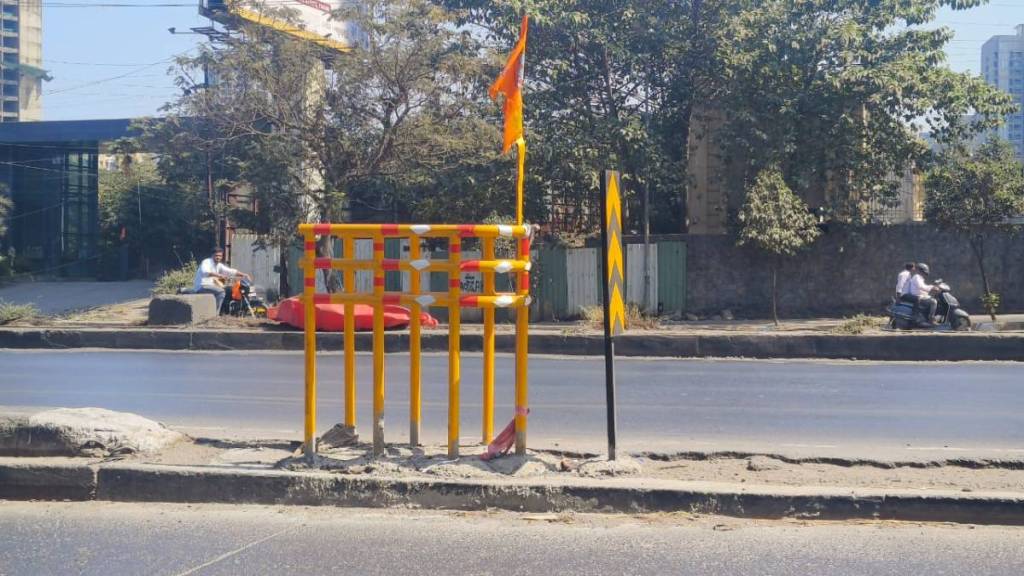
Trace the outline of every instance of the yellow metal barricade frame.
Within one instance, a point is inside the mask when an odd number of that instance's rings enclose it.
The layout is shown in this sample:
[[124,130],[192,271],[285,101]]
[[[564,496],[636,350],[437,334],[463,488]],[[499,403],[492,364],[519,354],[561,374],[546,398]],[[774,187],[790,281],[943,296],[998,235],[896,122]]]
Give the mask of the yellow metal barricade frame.
[[[409,331],[410,379],[409,435],[412,446],[420,444],[422,404],[421,383],[421,312],[434,306],[449,309],[448,334],[448,456],[459,456],[461,371],[461,308],[483,309],[483,388],[482,441],[485,445],[493,440],[495,341],[495,308],[516,309],[515,382],[515,453],[525,455],[528,411],[528,341],[532,227],[521,225],[300,224],[299,231],[304,241],[304,256],[301,263],[304,279],[305,416],[304,445],[305,455],[312,460],[316,453],[317,380],[316,303],[344,304],[345,426],[356,428],[355,304],[373,305],[373,453],[378,456],[384,454],[385,361],[384,306],[395,304],[409,307],[411,315]],[[344,293],[316,293],[316,270],[340,270],[343,274]],[[448,259],[429,260],[422,258],[420,242],[428,238],[448,240]],[[422,292],[420,275],[423,271],[448,273],[447,292]],[[342,258],[318,258],[316,254],[317,238],[325,236],[342,239]],[[384,275],[388,270],[409,273],[409,292],[386,292]],[[409,259],[386,259],[384,239],[409,240]],[[463,294],[460,274],[475,271],[483,275],[482,292]],[[495,241],[502,238],[516,241],[515,259],[495,259]],[[462,242],[468,238],[479,238],[482,255],[480,260],[463,260]],[[495,274],[512,274],[516,279],[514,292],[496,293]],[[373,273],[373,291],[368,293],[356,290],[356,272],[362,270]],[[355,253],[356,240],[373,240],[373,259],[357,259]]]

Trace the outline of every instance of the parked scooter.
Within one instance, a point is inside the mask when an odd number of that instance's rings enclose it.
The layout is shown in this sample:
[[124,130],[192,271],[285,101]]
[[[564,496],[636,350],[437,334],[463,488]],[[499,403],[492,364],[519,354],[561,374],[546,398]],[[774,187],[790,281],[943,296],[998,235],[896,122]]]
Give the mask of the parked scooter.
[[971,329],[971,322],[969,314],[961,308],[958,301],[951,292],[951,287],[940,279],[934,283],[935,289],[931,296],[937,300],[936,317],[935,323],[930,322],[926,316],[928,312],[927,306],[916,305],[906,301],[898,301],[892,306],[889,327],[895,329],[902,330],[925,329],[947,329],[957,331],[965,331]]

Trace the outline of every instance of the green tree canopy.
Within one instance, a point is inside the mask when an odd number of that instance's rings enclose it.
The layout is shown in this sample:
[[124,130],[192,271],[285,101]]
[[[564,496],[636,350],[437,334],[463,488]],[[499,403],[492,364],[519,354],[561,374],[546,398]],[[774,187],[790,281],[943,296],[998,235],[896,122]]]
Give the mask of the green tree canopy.
[[968,240],[979,268],[986,297],[986,306],[994,317],[998,299],[994,298],[985,264],[987,238],[994,232],[1017,228],[1010,219],[1024,213],[1024,166],[1016,159],[1013,147],[1005,141],[992,139],[974,153],[962,145],[949,149],[927,175],[925,182],[926,192],[924,215],[927,220]]
[[495,210],[512,214],[514,198],[510,165],[499,157],[499,123],[484,95],[488,80],[477,40],[457,28],[450,12],[425,0],[374,0],[358,10],[337,15],[356,22],[366,34],[366,45],[348,54],[326,54],[321,48],[255,27],[246,27],[241,37],[224,47],[180,60],[179,83],[188,88],[202,69],[216,80],[208,86],[189,91],[171,106],[170,133],[161,136],[177,138],[173,153],[161,165],[167,176],[183,170],[193,176],[184,178],[202,186],[203,157],[211,157],[219,187],[245,187],[257,201],[259,211],[235,215],[244,225],[284,242],[293,236],[299,221],[445,219],[480,220]]
[[719,55],[728,63],[719,102],[727,118],[725,143],[742,164],[742,178],[747,181],[768,165],[778,165],[798,195],[828,208],[834,217],[847,221],[864,221],[869,205],[893,203],[898,198],[895,176],[910,168],[928,166],[931,153],[916,133],[927,126],[939,142],[957,141],[992,128],[1013,108],[1012,99],[978,77],[950,71],[945,65],[944,48],[954,34],[947,28],[923,29],[918,26],[932,21],[940,5],[960,9],[982,4],[984,0],[763,0],[742,3],[732,22],[734,41],[720,45]]
[[119,170],[99,170],[99,208],[102,263],[106,273],[112,273],[123,249],[131,270],[145,269],[148,264],[150,271],[181,265],[179,259],[186,260],[209,249],[213,241],[212,230],[203,226],[209,215],[204,204],[194,195],[182,188],[168,185],[161,176],[154,160],[146,157],[135,159],[130,154],[122,156]]
[[[721,139],[731,175],[724,186],[742,190],[766,167],[776,165],[799,196],[825,208],[834,218],[856,222],[864,220],[869,205],[896,201],[895,175],[930,162],[929,150],[915,133],[929,127],[940,141],[953,141],[988,129],[1013,108],[1009,97],[974,77],[947,69],[943,49],[953,35],[949,29],[925,30],[941,6],[965,10],[985,0],[544,0],[436,0],[462,12],[463,20],[485,37],[495,52],[511,44],[522,11],[534,17],[527,54],[526,111],[528,139],[534,149],[531,192],[568,205],[570,214],[588,217],[599,186],[597,175],[610,166],[624,171],[631,230],[639,228],[636,192],[645,188],[652,197],[655,231],[677,231],[684,226],[690,127],[703,112],[716,111],[725,119]],[[965,114],[975,114],[976,121],[965,122]]]
[[13,202],[6,196],[6,189],[0,189],[0,238],[2,238],[6,235],[8,227],[8,218],[10,211],[13,206]]

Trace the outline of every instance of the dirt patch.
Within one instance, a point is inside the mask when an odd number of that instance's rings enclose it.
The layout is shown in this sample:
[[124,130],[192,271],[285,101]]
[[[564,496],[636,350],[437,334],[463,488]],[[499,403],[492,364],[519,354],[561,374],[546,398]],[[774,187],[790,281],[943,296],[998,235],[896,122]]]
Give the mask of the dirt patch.
[[613,482],[678,481],[761,485],[860,488],[1024,492],[1024,469],[1009,467],[972,468],[950,463],[933,463],[927,466],[787,462],[767,455],[666,460],[637,456],[623,456],[616,461],[531,451],[525,456],[508,455],[488,461],[481,460],[483,446],[462,446],[460,459],[449,459],[444,445],[412,447],[391,444],[383,457],[374,458],[371,444],[361,443],[321,450],[312,468],[300,451],[298,443],[283,441],[200,441],[179,443],[155,455],[130,457],[142,463],[219,467],[224,468],[281,469],[301,472],[315,470],[336,474],[400,480],[419,479],[483,480],[497,482],[533,479],[570,482],[583,479]]
[[810,463],[792,464],[761,456],[738,458],[676,461],[668,462],[642,459],[643,477],[688,481],[734,482],[792,486],[851,487],[960,490],[965,491],[1024,491],[1024,471],[1009,469],[975,469],[947,465],[928,468],[903,467],[883,468],[868,465],[842,466]]
[[[461,458],[449,459],[444,446],[431,446],[414,448],[390,446],[384,456],[374,458],[370,444],[355,444],[347,446],[326,449],[319,452],[313,468],[348,475],[365,475],[407,478],[479,479],[488,478],[530,478],[557,473],[560,469],[561,458],[547,453],[530,453],[525,456],[510,455],[489,461],[482,460],[483,447],[464,447]],[[307,470],[311,468],[303,456],[296,456],[280,462],[279,467],[291,470]]]
[[125,302],[78,311],[40,321],[36,324],[64,326],[144,326],[148,318],[149,297]]
[[219,316],[198,325],[205,329],[230,329],[234,330],[241,329],[271,329],[278,328],[280,324],[265,318],[224,316]]

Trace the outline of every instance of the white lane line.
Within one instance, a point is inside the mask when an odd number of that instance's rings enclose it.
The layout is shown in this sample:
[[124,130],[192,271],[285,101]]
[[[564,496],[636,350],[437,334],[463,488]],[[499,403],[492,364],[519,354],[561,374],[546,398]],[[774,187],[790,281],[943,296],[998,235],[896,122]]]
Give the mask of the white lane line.
[[971,447],[929,446],[922,446],[918,447],[905,447],[904,450],[915,451],[940,451],[963,452],[974,452],[1017,453],[1024,453],[1024,449],[1008,448],[975,448]]
[[177,574],[176,576],[188,576],[197,572],[205,568],[213,565],[238,554],[254,546],[258,545],[292,530],[292,528],[288,528],[240,547],[236,549],[221,555],[207,562],[192,568],[188,570]]

